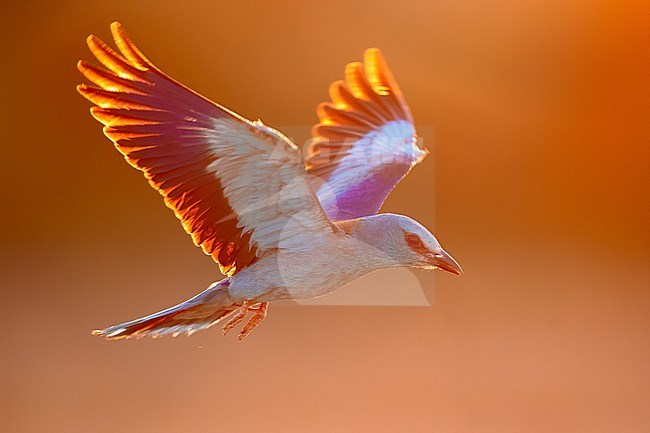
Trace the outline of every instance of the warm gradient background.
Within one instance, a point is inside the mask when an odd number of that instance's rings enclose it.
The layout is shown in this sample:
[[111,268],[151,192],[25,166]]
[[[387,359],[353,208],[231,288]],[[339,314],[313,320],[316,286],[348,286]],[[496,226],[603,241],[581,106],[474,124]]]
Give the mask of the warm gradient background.
[[[182,1],[12,3],[3,7],[0,67],[1,212],[0,273],[0,431],[11,433],[361,432],[642,433],[650,431],[649,159],[649,10],[643,2],[557,0],[474,2],[451,1],[314,2]],[[82,80],[74,65],[79,58],[91,59],[83,41],[90,32],[109,38],[108,24],[119,18],[145,53],[169,74],[247,117],[261,117],[268,125],[312,125],[317,104],[326,98],[328,82],[341,77],[344,63],[359,59],[367,46],[381,46],[420,124],[435,127],[435,158],[429,158],[394,192],[384,209],[412,215],[435,230],[466,271],[462,278],[435,273],[417,273],[428,296],[435,297],[432,307],[272,307],[269,319],[243,345],[220,337],[217,328],[188,338],[111,342],[89,336],[90,329],[143,315],[191,296],[219,277],[216,266],[194,246],[161,200],[112,147],[88,112],[89,105],[73,89]]]

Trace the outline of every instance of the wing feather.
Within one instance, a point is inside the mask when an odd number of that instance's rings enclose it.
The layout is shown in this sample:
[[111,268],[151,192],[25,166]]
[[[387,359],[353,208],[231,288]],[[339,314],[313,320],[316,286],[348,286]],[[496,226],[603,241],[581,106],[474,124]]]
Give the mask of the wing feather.
[[317,110],[320,122],[312,128],[312,141],[308,148],[307,168],[322,205],[330,218],[336,220],[356,218],[376,213],[394,187],[412,168],[426,156],[426,151],[416,145],[415,129],[410,111],[400,90],[378,49],[374,48],[366,51],[363,65],[360,61],[348,64],[345,69],[345,80],[334,81],[330,87],[331,103],[321,103]]
[[212,102],[170,78],[153,65],[132,42],[118,23],[112,23],[111,29],[119,54],[93,35],[87,39],[88,47],[103,66],[96,66],[84,61],[79,61],[78,68],[94,85],[81,84],[77,87],[80,94],[97,106],[91,108],[92,115],[104,125],[104,132],[131,165],[142,171],[149,182],[164,198],[166,205],[172,209],[195,243],[218,262],[223,272],[230,275],[246,267],[267,251],[285,248],[299,248],[315,233],[333,230],[332,224],[323,211],[312,189],[299,150],[282,135],[260,123],[251,122]]

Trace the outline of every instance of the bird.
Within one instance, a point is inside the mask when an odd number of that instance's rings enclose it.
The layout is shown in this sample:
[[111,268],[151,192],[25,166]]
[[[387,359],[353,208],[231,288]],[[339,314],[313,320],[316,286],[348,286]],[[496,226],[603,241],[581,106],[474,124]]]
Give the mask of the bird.
[[246,319],[237,337],[240,342],[267,316],[270,301],[299,300],[324,296],[366,274],[384,268],[408,267],[432,270],[437,269],[460,275],[463,269],[424,226],[408,216],[378,212],[390,192],[429,152],[418,145],[413,116],[379,49],[366,49],[363,62],[352,62],[345,67],[345,79],[333,82],[329,90],[331,100],[317,106],[318,121],[304,152],[285,135],[257,120],[253,122],[193,91],[162,72],[137,48],[118,21],[109,26],[118,52],[92,34],[86,41],[98,64],[80,60],[77,68],[93,84],[78,84],[77,91],[92,103],[91,115],[104,125],[102,130],[130,165],[142,172],[152,187],[159,192],[195,243],[217,263],[224,277],[188,300],[170,308],[130,321],[92,332],[110,339],[151,336],[190,334],[229,319],[221,328],[224,336]]

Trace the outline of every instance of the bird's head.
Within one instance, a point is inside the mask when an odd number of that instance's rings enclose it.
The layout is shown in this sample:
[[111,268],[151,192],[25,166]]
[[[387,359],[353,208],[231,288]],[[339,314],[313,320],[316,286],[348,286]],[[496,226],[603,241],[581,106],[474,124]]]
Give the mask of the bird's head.
[[406,216],[393,214],[379,214],[371,217],[363,218],[359,228],[359,237],[367,243],[379,250],[390,263],[397,266],[403,266],[427,269],[440,269],[458,275],[462,275],[462,270],[459,264],[440,245],[434,235],[418,222]]

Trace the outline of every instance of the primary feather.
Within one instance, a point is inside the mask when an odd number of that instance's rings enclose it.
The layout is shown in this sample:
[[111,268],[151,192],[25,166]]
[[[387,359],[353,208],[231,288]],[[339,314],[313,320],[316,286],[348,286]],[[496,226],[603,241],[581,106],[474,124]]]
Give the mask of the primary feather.
[[196,244],[217,261],[225,274],[231,275],[249,265],[266,251],[277,248],[291,248],[296,242],[294,235],[299,231],[331,230],[331,225],[313,192],[298,148],[282,135],[258,122],[252,122],[199,95],[161,72],[134,45],[117,22],[110,27],[121,55],[116,53],[94,36],[88,37],[88,44],[95,57],[106,67],[98,67],[82,61],[78,65],[81,72],[99,88],[81,84],[78,91],[97,106],[91,109],[93,116],[105,125],[104,132],[131,165],[142,171],[152,186],[162,194],[168,207],[172,209]]
[[331,220],[343,220],[376,214],[396,184],[428,153],[417,146],[415,127],[409,108],[397,84],[378,49],[366,49],[364,64],[357,62],[348,64],[345,70],[345,81],[335,81],[330,88],[331,103],[321,103],[317,109],[320,123],[313,127],[306,163],[319,199]]

